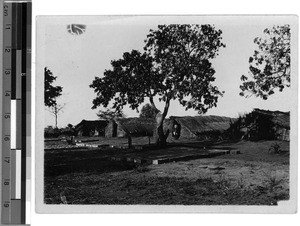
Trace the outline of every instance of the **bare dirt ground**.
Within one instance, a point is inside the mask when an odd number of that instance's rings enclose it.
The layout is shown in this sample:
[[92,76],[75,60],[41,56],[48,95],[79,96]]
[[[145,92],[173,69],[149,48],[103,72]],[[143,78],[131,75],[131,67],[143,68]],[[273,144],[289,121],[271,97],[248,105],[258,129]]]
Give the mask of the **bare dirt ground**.
[[224,155],[212,158],[206,158],[187,161],[174,162],[157,165],[137,165],[120,162],[113,162],[109,160],[108,156],[121,154],[117,151],[84,150],[46,152],[45,157],[45,204],[57,204],[61,203],[70,204],[150,204],[217,205],[275,205],[281,200],[289,200],[289,143],[276,141],[280,145],[282,151],[280,154],[268,153],[270,147],[275,141],[263,141],[257,142],[241,141],[236,143],[226,143],[212,144],[218,148],[229,148],[242,151],[240,155]]

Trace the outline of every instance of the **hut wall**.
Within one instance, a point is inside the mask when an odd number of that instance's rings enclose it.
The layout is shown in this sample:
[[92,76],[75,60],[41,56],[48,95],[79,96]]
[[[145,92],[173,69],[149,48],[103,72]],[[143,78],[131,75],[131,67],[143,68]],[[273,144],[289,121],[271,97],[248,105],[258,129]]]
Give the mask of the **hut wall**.
[[83,136],[83,131],[81,130],[79,130],[77,134],[77,136]]
[[185,126],[179,123],[177,124],[179,124],[181,128],[180,131],[180,135],[179,139],[188,139],[198,137],[193,133]]
[[118,126],[117,133],[117,137],[126,137],[126,132],[120,127],[122,126]]
[[83,131],[82,136],[87,136],[85,137],[92,136],[94,133],[92,129],[87,127],[88,126],[83,126]]
[[279,128],[276,130],[277,138],[278,140],[289,141],[290,141],[290,130],[283,128]]
[[80,123],[75,126],[75,131],[77,131],[77,135],[80,136],[104,136],[105,134],[105,128],[107,124],[107,121],[103,120],[91,120],[93,121],[87,120],[82,120]]
[[89,135],[87,136],[94,137],[96,132],[96,129],[93,128],[89,131]]
[[105,128],[99,128],[98,130],[97,128],[96,134],[97,132],[97,136],[99,136],[104,137],[105,135]]
[[105,137],[116,137],[117,133],[117,125],[114,121],[110,121],[106,127],[105,130]]
[[116,132],[117,130],[116,135],[118,137],[126,137],[126,132],[123,130],[121,125],[117,124],[117,128]]
[[164,122],[164,129],[166,132],[168,128],[170,132],[168,139],[171,140],[173,140],[174,139],[172,135],[172,131],[174,130],[174,124],[176,124],[180,125],[180,135],[178,139],[185,139],[196,138],[197,136],[189,130],[183,125],[179,122],[173,119],[169,119]]
[[290,141],[290,130],[286,130],[286,132],[283,138],[283,140],[288,141]]

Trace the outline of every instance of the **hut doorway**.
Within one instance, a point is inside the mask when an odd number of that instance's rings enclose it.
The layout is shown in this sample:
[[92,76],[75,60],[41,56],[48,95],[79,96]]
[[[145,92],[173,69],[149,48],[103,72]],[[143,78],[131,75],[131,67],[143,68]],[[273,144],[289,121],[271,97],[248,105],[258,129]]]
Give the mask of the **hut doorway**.
[[112,137],[117,137],[117,130],[118,124],[114,122],[113,123],[113,127],[112,132],[113,130],[112,134]]
[[174,120],[173,123],[172,131],[172,135],[176,140],[179,139],[181,131],[181,125],[177,122]]

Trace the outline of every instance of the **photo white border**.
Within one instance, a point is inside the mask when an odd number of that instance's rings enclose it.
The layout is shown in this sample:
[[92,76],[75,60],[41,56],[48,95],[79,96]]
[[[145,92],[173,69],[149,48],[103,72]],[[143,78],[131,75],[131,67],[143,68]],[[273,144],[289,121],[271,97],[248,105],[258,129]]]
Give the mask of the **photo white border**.
[[[36,93],[35,97],[36,109],[36,125],[35,129],[36,133],[36,153],[35,157],[36,161],[36,166],[35,170],[36,174],[36,211],[39,213],[295,213],[297,208],[297,160],[298,156],[297,149],[297,139],[298,123],[297,119],[298,111],[298,98],[292,100],[294,108],[291,112],[291,121],[290,164],[290,201],[280,201],[277,206],[243,206],[237,205],[233,206],[229,205],[211,206],[204,205],[199,206],[193,205],[189,206],[175,205],[56,205],[44,204],[43,190],[44,186],[43,182],[44,162],[44,140],[43,136],[44,126],[44,102],[43,89],[44,85],[43,76],[36,76]],[[44,68],[45,40],[45,26],[50,23],[54,23],[71,20],[75,23],[95,16],[74,16],[62,17],[42,16],[37,18],[36,29],[36,75],[43,75]],[[292,83],[291,88],[293,93],[298,97],[298,79],[297,75],[298,67],[298,17],[294,15],[248,15],[241,17],[250,19],[254,17],[266,20],[278,20],[278,18],[288,21],[291,26],[291,32],[292,36],[291,43],[291,59],[292,71],[291,79]],[[214,18],[220,19],[221,18],[238,20],[240,16],[232,15],[200,15],[208,21],[214,21]],[[181,17],[175,15],[171,17],[173,21],[181,22],[181,19],[188,20],[186,16]],[[98,16],[96,21],[106,21],[112,17]],[[160,19],[165,16],[160,16],[152,19]],[[149,16],[142,16],[143,19]],[[191,19],[196,16],[190,16]]]

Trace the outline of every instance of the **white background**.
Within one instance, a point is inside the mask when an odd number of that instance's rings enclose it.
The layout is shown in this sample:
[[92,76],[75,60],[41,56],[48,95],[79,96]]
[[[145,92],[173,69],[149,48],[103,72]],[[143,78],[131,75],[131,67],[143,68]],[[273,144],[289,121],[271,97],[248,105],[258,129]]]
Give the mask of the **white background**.
[[[33,0],[33,25],[35,25],[35,15],[109,15],[132,14],[217,14],[299,14],[300,6],[296,3],[300,1],[278,0],[266,1],[260,0],[250,0],[246,1],[240,0],[228,0],[224,1],[210,0],[203,1],[199,0],[176,0],[171,1],[163,0],[105,0],[107,1],[93,0],[70,1],[64,0]],[[31,223],[34,226],[84,225],[142,225],[144,226],[151,225],[220,225],[224,226],[228,225],[232,226],[239,225],[247,226],[260,225],[295,225],[300,222],[300,218],[299,214],[285,215],[266,215],[258,214],[254,215],[246,214],[223,214],[219,215],[215,214],[89,214],[36,214],[34,202],[35,193],[34,184],[35,162],[33,157],[32,162],[32,180]],[[33,26],[33,48],[35,44],[35,29]],[[35,49],[33,49],[33,71],[35,67],[34,63],[35,61],[34,55]],[[32,114],[34,118],[35,107],[33,103]],[[36,154],[33,147],[32,157]],[[33,97],[36,95],[33,88]],[[34,133],[32,143],[34,144]],[[33,87],[35,84],[33,78]],[[33,128],[35,127],[33,122]]]

